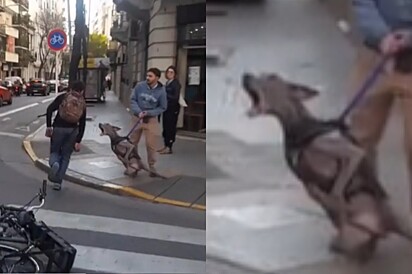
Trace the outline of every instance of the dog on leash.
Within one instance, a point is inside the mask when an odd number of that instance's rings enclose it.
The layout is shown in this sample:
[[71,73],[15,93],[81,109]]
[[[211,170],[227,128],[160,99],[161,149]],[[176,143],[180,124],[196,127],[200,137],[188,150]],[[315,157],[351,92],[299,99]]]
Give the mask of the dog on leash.
[[101,136],[105,135],[109,137],[111,142],[111,148],[113,152],[116,156],[123,164],[126,169],[124,174],[135,178],[140,170],[145,170],[151,174],[155,177],[166,179],[167,177],[163,176],[158,173],[153,174],[143,162],[138,152],[137,145],[132,144],[128,139],[129,138],[119,136],[117,132],[122,129],[107,123],[99,123],[99,127],[101,131]]
[[316,118],[305,108],[303,101],[317,95],[317,91],[305,86],[287,81],[275,74],[267,74],[260,76],[249,74],[243,74],[243,86],[252,101],[252,106],[248,114],[252,117],[263,115],[272,115],[278,118],[284,130],[284,149],[286,161],[293,172],[301,181],[309,194],[325,211],[338,233],[330,245],[331,250],[364,262],[371,258],[379,240],[386,237],[389,232],[394,232],[412,241],[412,227],[406,218],[402,218],[396,214],[389,204],[388,196],[383,188],[365,156],[365,152],[351,136],[348,128],[336,121],[322,121]]

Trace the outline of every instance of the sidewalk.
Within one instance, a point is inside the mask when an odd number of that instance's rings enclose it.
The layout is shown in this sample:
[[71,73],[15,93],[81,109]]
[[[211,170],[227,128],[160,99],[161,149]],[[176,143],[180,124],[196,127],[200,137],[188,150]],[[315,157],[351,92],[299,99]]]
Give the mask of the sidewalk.
[[[125,137],[132,126],[130,115],[125,108],[112,93],[108,93],[105,104],[88,105],[88,114],[85,134],[82,143],[81,152],[73,153],[66,180],[76,183],[114,193],[142,198],[153,202],[162,203],[205,210],[206,197],[206,173],[205,169],[206,147],[205,141],[178,136],[174,148],[174,155],[158,155],[156,167],[159,173],[169,178],[167,179],[151,178],[144,170],[135,178],[130,178],[123,174],[124,167],[111,150],[109,137],[100,135],[99,123],[109,123],[123,128],[118,134]],[[24,147],[37,166],[46,171],[48,171],[49,139],[44,136],[45,125],[36,132],[28,136],[24,142]],[[138,147],[143,160],[147,163],[146,151],[144,137]],[[160,131],[158,137],[159,148],[163,143]]]

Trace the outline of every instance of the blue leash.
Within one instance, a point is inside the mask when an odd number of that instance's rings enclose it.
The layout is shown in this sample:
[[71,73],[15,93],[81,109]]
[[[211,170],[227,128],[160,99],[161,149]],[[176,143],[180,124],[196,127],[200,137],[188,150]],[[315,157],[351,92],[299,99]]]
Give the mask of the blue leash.
[[338,121],[344,122],[346,118],[349,114],[356,106],[360,101],[369,89],[373,86],[383,70],[389,58],[384,56],[381,60],[368,77],[365,81],[362,86],[356,94],[355,96],[339,117]]

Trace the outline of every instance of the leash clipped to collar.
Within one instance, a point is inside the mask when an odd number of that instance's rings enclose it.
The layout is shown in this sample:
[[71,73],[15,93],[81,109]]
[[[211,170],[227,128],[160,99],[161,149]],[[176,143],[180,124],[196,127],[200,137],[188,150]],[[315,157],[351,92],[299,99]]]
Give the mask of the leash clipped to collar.
[[380,61],[377,65],[372,71],[370,75],[368,76],[363,84],[350,103],[345,109],[339,117],[337,121],[341,122],[341,123],[345,124],[345,120],[346,118],[349,114],[356,106],[364,96],[369,89],[374,85],[383,70],[389,59],[389,57],[385,56]]

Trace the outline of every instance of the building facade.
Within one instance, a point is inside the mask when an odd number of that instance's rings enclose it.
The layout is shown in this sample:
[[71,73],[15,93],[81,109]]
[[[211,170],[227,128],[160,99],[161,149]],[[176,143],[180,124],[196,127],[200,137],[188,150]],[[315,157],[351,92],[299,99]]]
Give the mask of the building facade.
[[113,22],[113,9],[114,3],[110,0],[105,0],[102,4],[98,9],[94,17],[94,21],[93,21],[91,29],[93,33],[96,33],[103,34],[108,37],[109,42],[111,39],[110,33]]
[[198,133],[205,133],[206,121],[206,0],[196,0],[114,0],[118,14],[114,21],[112,29],[112,38],[119,44],[111,46],[111,50],[117,54],[112,54],[114,85],[123,103],[128,106],[133,82],[145,80],[145,71],[151,67],[158,67],[162,72],[161,82],[165,83],[164,72],[168,66],[173,65],[177,67],[178,73],[178,78],[182,85],[181,93],[189,107],[181,109],[178,125],[182,130]]
[[19,65],[19,56],[16,50],[16,40],[19,39],[19,29],[13,25],[13,16],[19,14],[21,9],[19,3],[14,1],[8,0],[0,0],[0,59],[1,67],[0,78],[4,78],[8,76],[13,76],[14,74],[13,68]]

